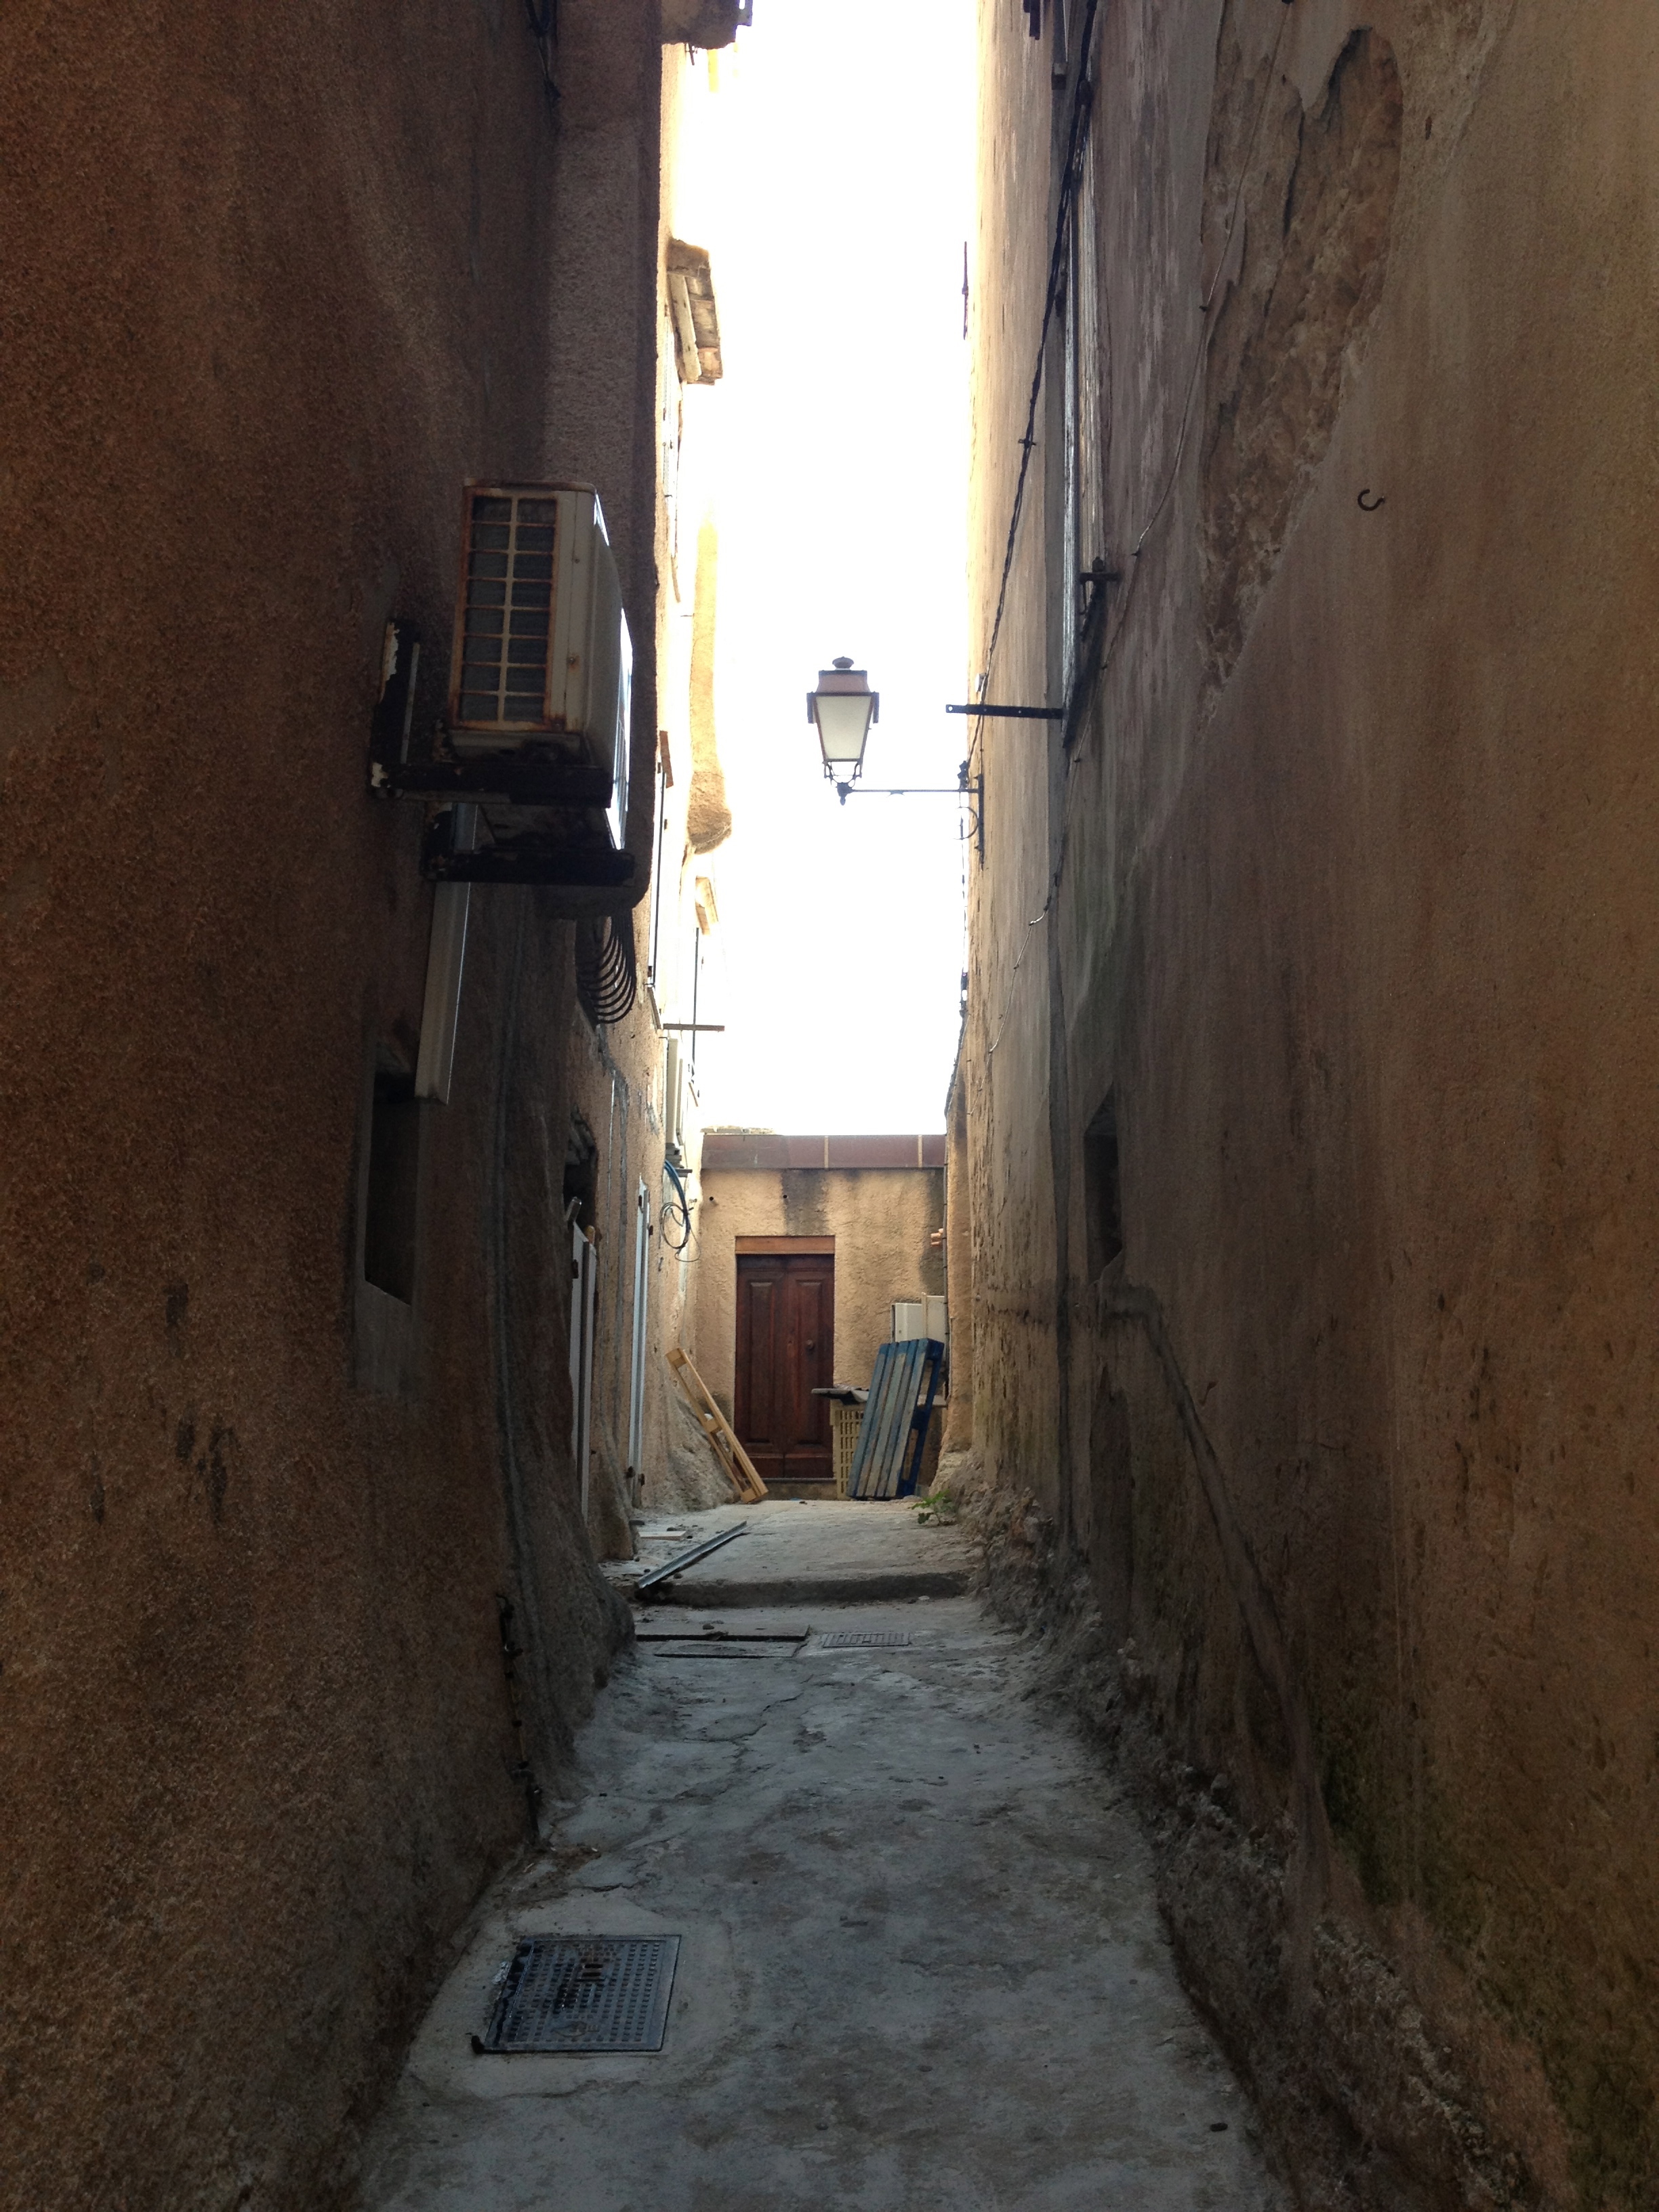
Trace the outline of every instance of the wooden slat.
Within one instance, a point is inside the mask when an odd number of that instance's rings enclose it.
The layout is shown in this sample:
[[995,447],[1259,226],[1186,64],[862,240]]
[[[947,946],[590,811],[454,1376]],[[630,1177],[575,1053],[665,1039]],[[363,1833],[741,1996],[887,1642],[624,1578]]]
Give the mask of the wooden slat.
[[874,1470],[880,1456],[877,1442],[880,1409],[884,1395],[892,1347],[884,1344],[878,1348],[848,1483],[848,1495],[854,1499],[873,1494]]
[[739,1498],[746,1496],[747,1486],[737,1467],[720,1422],[719,1410],[689,1358],[677,1348],[668,1355],[706,1437]]
[[848,1495],[860,1499],[887,1500],[914,1491],[919,1474],[944,1348],[932,1340],[917,1339],[884,1344],[878,1350],[857,1449],[848,1482]]
[[853,1498],[883,1500],[896,1494],[916,1389],[916,1362],[912,1341],[886,1344],[878,1348],[856,1456],[848,1487]]
[[666,1356],[708,1440],[739,1497],[747,1502],[760,1502],[769,1493],[733,1430],[689,1358],[679,1346],[674,1346]]
[[897,1348],[890,1370],[881,1411],[880,1461],[876,1496],[884,1499],[895,1496],[915,1402],[916,1359],[912,1342],[907,1341]]
[[896,1494],[904,1496],[914,1494],[917,1487],[927,1446],[928,1428],[945,1353],[945,1345],[934,1340],[924,1340],[926,1375],[923,1391],[913,1418],[913,1449]]
[[877,1496],[886,1500],[896,1495],[915,1402],[918,1370],[917,1340],[902,1343],[893,1363],[882,1412],[882,1455]]

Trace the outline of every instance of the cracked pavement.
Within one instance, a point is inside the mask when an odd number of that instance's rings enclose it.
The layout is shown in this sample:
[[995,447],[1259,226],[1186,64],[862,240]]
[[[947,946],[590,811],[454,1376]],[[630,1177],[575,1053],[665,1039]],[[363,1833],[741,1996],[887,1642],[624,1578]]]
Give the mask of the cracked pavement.
[[[553,1808],[545,1847],[493,1893],[417,2038],[399,2086],[370,2140],[362,2203],[375,2212],[789,2212],[835,2206],[874,2212],[1275,2211],[1285,2201],[1266,2173],[1246,2102],[1180,1988],[1155,1910],[1145,1848],[1097,1754],[1029,1693],[1029,1655],[966,1598],[831,1607],[641,1615],[651,1641],[623,1659],[581,1744],[580,1798]],[[558,1932],[683,1937],[664,2050],[655,2054],[474,2057],[497,1972],[520,1935]],[[706,1620],[732,1633],[850,1627],[908,1632],[908,1648],[825,1650],[817,1643],[697,1645]]]

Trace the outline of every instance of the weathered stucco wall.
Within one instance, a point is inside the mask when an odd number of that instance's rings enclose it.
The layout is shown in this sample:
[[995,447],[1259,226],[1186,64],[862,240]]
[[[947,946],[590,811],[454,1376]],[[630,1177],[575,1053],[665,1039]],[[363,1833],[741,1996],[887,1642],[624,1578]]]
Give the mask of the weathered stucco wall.
[[[462,479],[580,471],[601,484],[634,625],[647,740],[653,723],[651,392],[657,23],[642,3],[562,6],[561,137],[522,11],[497,0],[463,9],[183,7],[126,19],[76,4],[8,21],[1,187],[6,369],[0,385],[0,1072],[3,1097],[0,1472],[1,2197],[9,2206],[326,2207],[347,2185],[353,2129],[388,2076],[453,1929],[528,1825],[520,1757],[556,1772],[617,1629],[580,1527],[570,1458],[560,1188],[570,1107],[571,930],[533,893],[475,891],[453,1103],[422,1110],[416,1277],[393,1356],[364,1343],[362,1209],[374,1067],[413,1062],[431,905],[417,872],[419,811],[368,799],[365,750],[386,615],[447,639]],[[497,1595],[514,1601],[524,1745],[503,1678]]]
[[966,1084],[959,1079],[953,1080],[947,1105],[946,1226],[946,1291],[948,1304],[950,1395],[942,1431],[942,1449],[948,1451],[969,1450],[973,1441],[975,1310],[974,1298],[972,1176]]
[[705,1164],[698,1223],[694,1356],[703,1378],[729,1417],[732,1413],[736,1335],[737,1239],[740,1237],[830,1237],[835,1238],[835,1379],[861,1386],[869,1382],[878,1347],[890,1336],[891,1303],[945,1291],[943,1255],[928,1240],[943,1224],[943,1170],[915,1169],[732,1170]]
[[[982,223],[975,283],[975,654],[994,700],[1063,696],[1060,604],[1071,555],[1111,567],[1105,664],[1070,755],[988,726],[987,867],[975,878],[968,1091],[975,1273],[975,1447],[1057,1598],[1079,1565],[1140,1711],[1155,1718],[1197,1835],[1231,1833],[1227,1861],[1170,1843],[1169,1908],[1193,1971],[1257,2080],[1313,2203],[1339,2186],[1388,2206],[1482,2201],[1634,2207],[1659,2197],[1659,1890],[1650,1848],[1659,1796],[1650,1705],[1659,1541],[1649,1468],[1659,1395],[1649,1333],[1659,1197],[1655,1115],[1656,533],[1659,26],[1642,5],[1243,0],[1100,10],[1088,155],[1096,265],[1098,542],[1065,544],[1061,343],[1052,348],[1035,465],[994,660],[988,660],[1053,218],[1050,136],[1070,112],[1012,0],[987,1]],[[1103,1154],[1084,1134],[1109,1103],[1121,1164],[1121,1256],[1100,1261]]]

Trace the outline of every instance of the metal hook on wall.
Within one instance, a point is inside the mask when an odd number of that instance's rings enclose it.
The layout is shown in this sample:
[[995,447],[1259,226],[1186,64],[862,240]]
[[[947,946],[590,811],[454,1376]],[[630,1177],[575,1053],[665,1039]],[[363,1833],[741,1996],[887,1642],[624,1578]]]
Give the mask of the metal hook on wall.
[[1385,502],[1385,495],[1379,495],[1373,498],[1368,487],[1362,489],[1358,495],[1357,503],[1361,511],[1368,514],[1376,512]]

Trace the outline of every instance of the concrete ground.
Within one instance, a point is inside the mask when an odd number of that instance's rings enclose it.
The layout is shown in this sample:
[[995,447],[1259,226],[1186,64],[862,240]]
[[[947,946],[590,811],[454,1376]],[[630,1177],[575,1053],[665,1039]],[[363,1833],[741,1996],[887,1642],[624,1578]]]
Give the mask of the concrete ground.
[[[370,2145],[362,2203],[372,2212],[1269,2212],[1284,2202],[1263,2168],[1248,2107],[1175,1978],[1137,1829],[1095,1753],[1027,1695],[1030,1662],[1015,1635],[990,1623],[970,1598],[876,1595],[830,1606],[800,1595],[817,1560],[833,1588],[852,1573],[917,1573],[931,1537],[938,1572],[961,1557],[953,1532],[916,1530],[903,1508],[764,1508],[743,1587],[772,1567],[787,1603],[640,1607],[641,1644],[622,1662],[581,1743],[580,1797],[553,1808],[545,1848],[494,1893],[427,2021]],[[664,2050],[647,2056],[475,2057],[498,1972],[521,1934],[678,1934],[683,1940]],[[842,1629],[898,1632],[908,1645],[834,1650],[823,1637]],[[711,1626],[733,1638],[811,1631],[800,1644],[703,1639]],[[694,1532],[743,1513],[683,1516]]]
[[972,1562],[968,1546],[956,1529],[921,1523],[908,1503],[769,1500],[758,1505],[735,1504],[647,1522],[636,1531],[637,1559],[606,1566],[618,1587],[630,1589],[640,1576],[718,1532],[740,1525],[744,1531],[658,1591],[652,1601],[710,1607],[802,1602],[819,1606],[886,1599],[959,1595],[969,1589]]

